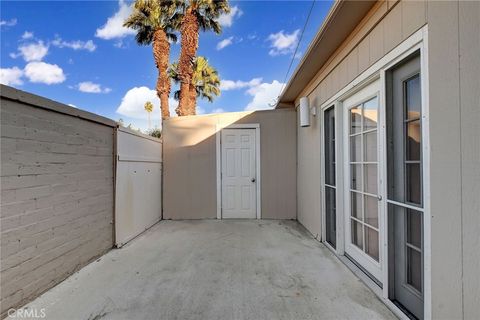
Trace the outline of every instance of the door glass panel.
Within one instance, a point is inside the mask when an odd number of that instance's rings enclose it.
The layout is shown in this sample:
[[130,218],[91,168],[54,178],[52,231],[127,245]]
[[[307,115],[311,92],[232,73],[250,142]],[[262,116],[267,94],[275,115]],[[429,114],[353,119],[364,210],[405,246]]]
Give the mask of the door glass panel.
[[351,167],[351,189],[361,191],[362,181],[361,171],[362,165],[360,164],[352,164]]
[[406,152],[406,160],[411,160],[409,161],[415,160],[419,161],[421,156],[421,145],[420,143],[421,139],[421,135],[420,120],[414,120],[416,121],[411,121],[407,123]]
[[351,145],[350,143],[351,149],[350,155],[351,159],[351,162],[360,162],[362,161],[361,152],[361,135],[351,136]]
[[363,104],[364,126],[364,130],[362,131],[365,131],[378,128],[377,127],[378,110],[377,99],[376,97],[368,101]]
[[405,89],[406,103],[405,101],[407,112],[407,119],[416,119],[420,118],[421,110],[421,101],[420,80],[420,76],[416,75],[405,82]]
[[336,243],[336,193],[335,195],[336,189],[326,186],[325,188],[326,214],[326,230],[327,228],[326,237],[326,241],[335,247]]
[[421,185],[421,180],[420,163],[408,163],[404,166],[406,166],[406,201],[410,203],[417,204],[421,204],[421,192],[422,194]]
[[377,194],[377,165],[375,164],[366,164],[364,165],[365,171],[364,169],[364,174],[365,186],[364,184],[365,189],[364,189],[366,193],[375,194]]
[[352,134],[357,133],[361,131],[361,108],[362,107],[358,106],[351,109],[350,110],[350,133]]
[[377,230],[379,225],[378,204],[378,167],[377,163],[378,159],[377,153],[378,147],[377,134],[378,136],[378,97],[373,97],[362,103],[357,107],[350,109],[350,125],[349,146],[350,154],[349,158],[350,166],[350,188],[356,192],[350,192],[351,202],[351,242],[363,251],[367,255],[379,262],[379,231]]
[[371,257],[377,261],[379,261],[379,240],[378,231],[375,230],[366,226],[365,227],[365,252]]
[[360,194],[361,193],[351,192],[351,216],[356,218],[360,220],[364,220],[362,218],[362,195]]
[[412,245],[420,249],[422,246],[421,242],[422,238],[422,219],[421,212],[409,209],[407,209],[407,242]]
[[364,197],[365,209],[365,223],[366,223],[373,227],[378,228],[378,200],[377,198],[365,195]]
[[365,146],[364,161],[371,162],[376,162],[377,160],[377,131],[373,131],[375,132],[371,132],[364,134],[364,142]]
[[413,248],[407,247],[407,283],[413,287],[420,292],[422,292],[422,268],[421,253]]
[[325,205],[326,213],[325,217],[326,221],[326,241],[335,248],[336,244],[336,190],[335,185],[336,181],[335,176],[335,110],[333,106],[324,111],[324,138],[325,160]]
[[352,219],[351,220],[351,233],[352,243],[362,250],[363,250],[363,229],[362,231],[363,226],[362,224]]

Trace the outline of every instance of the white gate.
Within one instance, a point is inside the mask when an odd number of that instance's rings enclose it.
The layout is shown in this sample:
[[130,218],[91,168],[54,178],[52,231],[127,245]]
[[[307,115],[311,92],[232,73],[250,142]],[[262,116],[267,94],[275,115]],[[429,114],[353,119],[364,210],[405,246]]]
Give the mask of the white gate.
[[162,142],[158,139],[132,131],[126,128],[120,127],[117,132],[116,194],[115,227],[115,238],[116,246],[120,247],[150,227],[161,219],[162,197]]

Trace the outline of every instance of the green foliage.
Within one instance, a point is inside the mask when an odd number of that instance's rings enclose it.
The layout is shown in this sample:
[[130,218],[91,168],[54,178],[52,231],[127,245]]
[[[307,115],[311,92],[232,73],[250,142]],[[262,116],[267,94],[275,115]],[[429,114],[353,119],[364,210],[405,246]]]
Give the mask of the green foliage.
[[188,8],[190,8],[197,19],[199,27],[202,31],[206,31],[211,30],[218,34],[221,32],[221,27],[218,21],[219,16],[230,12],[230,8],[228,0],[177,0],[176,5],[179,10],[174,14],[173,19],[176,21],[181,21],[183,16]]
[[149,135],[156,138],[161,138],[162,134],[162,133],[161,129],[155,128],[156,129],[152,129],[147,132],[148,134]]
[[136,38],[137,43],[144,45],[148,45],[152,43],[155,31],[161,29],[165,31],[169,40],[176,42],[177,38],[174,33],[179,27],[179,19],[173,19],[179,8],[179,2],[176,0],[135,0],[133,11],[124,23],[123,26],[133,29],[137,31]]
[[149,101],[147,101],[144,106],[144,109],[149,113],[151,113],[152,112],[154,107],[152,103]]
[[[193,64],[194,72],[192,82],[195,86],[196,92],[196,96],[199,97],[204,98],[211,102],[221,93],[220,88],[220,79],[218,73],[215,68],[208,64],[208,60],[204,57],[200,56],[195,58]],[[180,76],[178,72],[178,63],[176,62],[170,65],[169,71],[169,75],[176,83],[180,83]],[[174,98],[178,100],[180,95],[180,91],[178,89],[174,94]]]

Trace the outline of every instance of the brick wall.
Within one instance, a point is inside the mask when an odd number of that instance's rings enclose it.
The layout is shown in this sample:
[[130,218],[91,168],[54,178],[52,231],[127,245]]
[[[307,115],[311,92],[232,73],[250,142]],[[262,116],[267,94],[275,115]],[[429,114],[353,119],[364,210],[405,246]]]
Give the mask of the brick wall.
[[114,122],[110,120],[78,110],[10,88],[1,86],[1,209],[0,213],[1,243],[0,282],[1,290],[1,318],[9,308],[19,306],[33,299],[112,247],[113,239],[113,180]]

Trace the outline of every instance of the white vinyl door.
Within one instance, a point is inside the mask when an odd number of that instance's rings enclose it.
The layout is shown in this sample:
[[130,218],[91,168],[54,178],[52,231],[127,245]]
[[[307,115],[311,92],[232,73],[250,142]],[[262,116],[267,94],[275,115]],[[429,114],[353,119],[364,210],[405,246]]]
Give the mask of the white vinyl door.
[[344,101],[345,112],[347,116],[345,118],[345,170],[346,174],[345,189],[345,206],[347,214],[345,221],[345,252],[381,283],[382,275],[382,266],[383,252],[379,242],[383,235],[381,210],[382,206],[379,183],[380,179],[378,157],[380,147],[378,138],[379,130],[378,120],[379,108],[379,98],[380,82],[377,80]]
[[222,218],[256,218],[256,197],[257,193],[256,172],[256,140],[255,129],[223,129],[221,135],[221,164],[222,212]]

